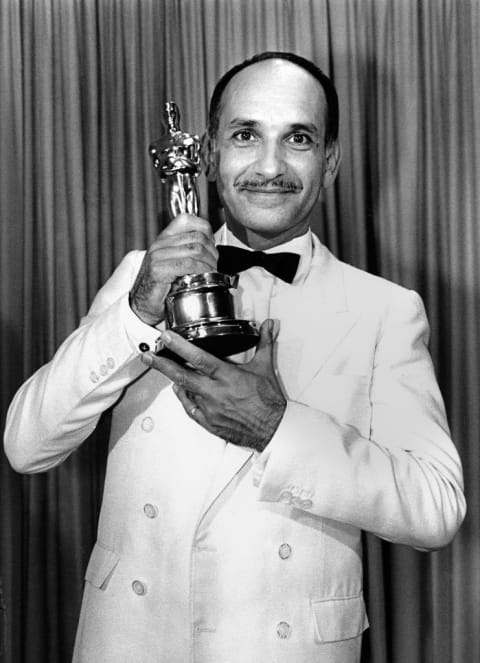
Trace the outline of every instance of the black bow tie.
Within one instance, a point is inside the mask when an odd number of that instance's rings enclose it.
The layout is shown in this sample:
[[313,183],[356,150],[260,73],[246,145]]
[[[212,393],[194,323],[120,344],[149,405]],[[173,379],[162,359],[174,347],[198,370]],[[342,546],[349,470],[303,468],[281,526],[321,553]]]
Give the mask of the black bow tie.
[[298,254],[285,252],[273,253],[266,253],[259,251],[251,251],[236,247],[219,245],[217,248],[219,253],[218,268],[218,272],[226,274],[234,274],[248,269],[254,266],[260,266],[274,275],[289,283],[292,283],[297,270],[300,257]]

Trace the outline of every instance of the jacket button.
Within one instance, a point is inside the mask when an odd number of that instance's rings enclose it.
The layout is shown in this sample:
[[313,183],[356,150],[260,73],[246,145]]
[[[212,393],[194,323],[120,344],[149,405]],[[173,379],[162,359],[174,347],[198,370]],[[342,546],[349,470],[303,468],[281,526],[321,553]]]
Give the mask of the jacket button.
[[132,588],[135,594],[140,595],[138,596],[144,595],[147,593],[147,589],[146,585],[142,582],[138,580],[136,580],[132,582]]
[[103,376],[107,375],[108,370],[106,365],[104,364],[103,363],[100,367],[99,371],[101,376]]
[[291,632],[291,626],[286,622],[281,622],[277,624],[276,630],[277,636],[281,639],[286,639],[290,636]]
[[283,490],[280,494],[280,501],[287,504],[292,504],[293,499],[293,495],[291,491],[285,490]]
[[287,543],[282,543],[284,544],[281,544],[278,550],[279,557],[283,560],[287,559],[291,556],[292,552],[292,550],[291,546]]
[[107,360],[107,366],[109,369],[113,369],[115,366],[115,362],[113,358],[112,357],[108,357]]
[[313,504],[312,500],[308,499],[302,499],[304,500],[300,500],[299,505],[302,509],[308,509],[312,508]]
[[97,383],[99,380],[99,378],[97,374],[93,371],[90,374],[90,379],[93,383]]
[[158,508],[153,505],[148,503],[144,505],[144,512],[147,517],[152,519],[157,517],[158,513]]
[[150,432],[153,430],[154,426],[154,421],[151,417],[147,416],[142,420],[141,425],[142,430],[146,432]]

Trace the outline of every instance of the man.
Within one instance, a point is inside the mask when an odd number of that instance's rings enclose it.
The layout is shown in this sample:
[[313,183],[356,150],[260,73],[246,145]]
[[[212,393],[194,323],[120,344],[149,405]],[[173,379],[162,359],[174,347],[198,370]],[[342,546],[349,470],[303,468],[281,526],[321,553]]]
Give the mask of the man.
[[[11,406],[6,436],[6,452],[17,471],[39,472],[59,464],[93,431],[102,412],[113,405],[113,421],[98,538],[90,560],[74,658],[76,662],[261,663],[265,662],[352,663],[359,660],[362,631],[368,626],[362,594],[361,530],[424,550],[446,546],[460,526],[465,512],[460,461],[449,436],[444,410],[427,349],[428,327],[420,297],[412,292],[339,262],[309,231],[312,210],[322,190],[333,182],[339,165],[337,100],[331,82],[310,62],[290,54],[266,53],[227,72],[213,95],[204,155],[209,179],[216,181],[227,221],[214,238],[207,220],[179,214],[145,252],[131,252],[98,294],[86,318],[49,363],[24,385]],[[236,316],[262,322],[259,347],[234,361],[216,359],[164,328],[164,298],[178,275],[217,270],[216,242],[271,253],[295,252],[300,256],[296,274],[282,278],[257,265],[240,272]],[[158,343],[187,361],[181,364],[152,351]]]

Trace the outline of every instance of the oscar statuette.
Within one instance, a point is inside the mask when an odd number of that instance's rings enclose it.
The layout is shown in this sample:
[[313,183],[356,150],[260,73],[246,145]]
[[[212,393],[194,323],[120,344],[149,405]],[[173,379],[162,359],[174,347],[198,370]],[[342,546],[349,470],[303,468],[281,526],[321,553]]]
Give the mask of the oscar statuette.
[[[252,321],[235,319],[233,296],[229,290],[237,286],[238,275],[231,276],[214,271],[200,274],[190,274],[179,277],[173,282],[165,303],[166,327],[215,356],[222,358],[242,352],[256,345],[259,339],[259,333]],[[198,215],[199,205],[196,181],[201,169],[199,137],[179,130],[180,114],[177,106],[173,101],[165,102],[166,134],[150,145],[149,152],[161,181],[168,186],[169,213],[172,218],[182,213]]]

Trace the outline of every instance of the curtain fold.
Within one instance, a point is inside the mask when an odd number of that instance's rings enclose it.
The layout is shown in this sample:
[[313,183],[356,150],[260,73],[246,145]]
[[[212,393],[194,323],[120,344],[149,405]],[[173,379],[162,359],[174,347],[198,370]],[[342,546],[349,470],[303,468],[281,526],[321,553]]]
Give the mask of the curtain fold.
[[[317,206],[315,231],[339,257],[420,292],[432,326],[431,348],[455,439],[464,463],[469,514],[460,533],[449,548],[428,555],[365,536],[365,568],[371,628],[365,639],[363,660],[375,663],[456,663],[480,660],[480,448],[480,360],[477,337],[480,318],[480,115],[480,0],[429,0],[139,0],[4,0],[0,5],[0,280],[1,418],[20,383],[49,358],[86,311],[93,296],[128,250],[147,247],[168,219],[165,195],[148,156],[148,144],[162,134],[163,102],[172,98],[180,106],[183,128],[201,134],[206,124],[208,99],[218,78],[232,65],[262,50],[292,50],[312,60],[333,77],[340,97],[343,161],[337,182]],[[43,476],[21,477],[0,456],[0,572],[1,654],[5,663],[63,663],[70,659],[87,561],[94,541],[101,496],[109,423],[106,415],[95,434],[60,467]],[[210,191],[201,179],[202,213],[216,216]]]

